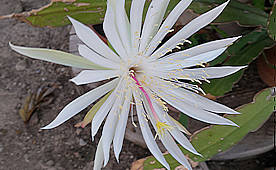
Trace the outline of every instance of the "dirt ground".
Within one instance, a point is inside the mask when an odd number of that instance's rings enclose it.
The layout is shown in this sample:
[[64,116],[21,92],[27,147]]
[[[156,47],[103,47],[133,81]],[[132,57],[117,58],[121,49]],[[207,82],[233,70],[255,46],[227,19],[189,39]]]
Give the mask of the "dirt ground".
[[[54,119],[61,109],[73,99],[89,90],[86,86],[77,86],[67,80],[73,77],[71,68],[36,60],[29,59],[13,52],[8,46],[8,41],[18,45],[56,49],[68,51],[69,37],[70,26],[66,27],[53,29],[49,28],[34,28],[27,24],[12,19],[0,20],[0,23],[0,105],[0,170],[69,170],[73,169],[82,170],[87,170],[93,168],[93,163],[94,155],[99,138],[101,134],[99,132],[94,142],[91,142],[89,125],[83,129],[75,128],[73,125],[77,123],[84,117],[85,111],[76,116],[57,128],[50,130],[40,130],[40,128],[46,125]],[[38,109],[28,124],[24,124],[18,113],[18,111],[29,92],[48,83],[54,83],[59,86],[52,95],[53,101],[49,104]],[[255,93],[266,86],[257,78],[252,77],[244,80],[234,87],[235,91],[230,93],[224,98],[220,99],[221,102],[233,107],[249,102]],[[150,155],[149,151],[125,140],[120,158],[120,164],[117,163],[112,155],[109,163],[105,169],[117,169],[121,170],[130,169],[131,163],[136,160],[144,157]],[[0,15],[21,12],[40,7],[48,2],[44,0],[0,0]],[[253,69],[249,69],[246,73],[252,75],[257,70]],[[241,97],[238,102],[233,101],[233,97]],[[248,92],[244,96],[244,88]],[[216,163],[213,167],[219,166]],[[247,83],[251,81],[255,83]]]

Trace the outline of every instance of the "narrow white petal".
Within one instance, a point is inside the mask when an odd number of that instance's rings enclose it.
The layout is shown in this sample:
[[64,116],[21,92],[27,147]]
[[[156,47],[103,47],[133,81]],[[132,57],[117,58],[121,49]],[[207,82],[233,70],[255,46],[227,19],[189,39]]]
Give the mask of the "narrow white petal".
[[95,156],[93,170],[101,170],[101,169],[103,166],[104,156],[103,149],[102,140],[103,142],[102,138],[103,137],[101,137],[99,142],[97,148]]
[[125,0],[115,0],[117,1],[113,0],[116,3],[115,8],[113,8],[116,12],[116,23],[120,37],[125,48],[128,54],[129,55],[130,55],[131,47],[131,42],[130,29],[130,25],[128,17],[125,10]]
[[222,54],[227,48],[228,47],[226,47],[212,51],[207,52],[196,56],[191,56],[187,57],[184,59],[175,60],[170,58],[162,59],[158,60],[155,64],[159,65],[161,67],[157,67],[157,69],[164,70],[172,70],[184,68],[190,67],[202,64],[202,63],[206,63],[213,60]]
[[176,141],[181,144],[184,148],[193,153],[197,155],[202,155],[198,153],[187,138],[175,127],[173,126],[174,124],[169,116],[165,111],[161,109],[159,104],[158,106],[155,102],[154,104],[154,109],[155,109],[158,116],[162,122],[164,122],[169,125],[174,127],[171,129],[169,129],[169,131]]
[[77,35],[80,39],[83,42],[92,49],[101,55],[114,61],[118,61],[119,59],[119,58],[104,42],[99,38],[97,34],[88,27],[74,19],[70,17],[68,17],[75,29]]
[[16,46],[10,43],[9,42],[10,47],[17,52],[21,54],[29,57],[35,59],[39,59],[45,61],[52,62],[58,64],[79,68],[86,69],[108,69],[108,68],[98,65],[82,57],[68,53],[63,52],[61,51],[48,49],[38,48],[32,48],[26,47]]
[[155,70],[148,70],[149,73],[156,76],[166,79],[175,79],[196,80],[194,79],[200,80],[211,79],[224,77],[232,74],[242,69],[248,67],[246,66],[224,66],[220,67],[212,67],[200,68],[190,69],[172,70],[168,71],[158,72]]
[[[174,140],[168,132],[169,131],[165,130],[162,137],[159,137],[159,138],[165,147],[172,156],[180,163],[185,166],[188,170],[192,170],[192,169],[188,161],[182,152],[177,145]],[[156,132],[157,130],[156,123],[151,114],[151,116],[150,120]]]
[[190,4],[193,1],[191,0],[181,0],[176,6],[170,13],[166,19],[161,26],[159,30],[150,43],[147,51],[145,55],[146,56],[148,56],[152,54],[152,53],[160,43],[159,42],[163,40],[163,39],[169,32],[169,31],[173,26],[176,22],[179,17],[183,12],[183,11],[187,9],[187,8]]
[[79,53],[80,55],[96,64],[100,65],[100,66],[109,68],[114,69],[119,69],[120,67],[119,63],[118,65],[119,60],[118,62],[114,62],[110,60],[103,57],[87,47],[87,46],[82,44],[78,46]]
[[185,166],[188,170],[192,170],[192,169],[188,161],[178,146],[175,142],[173,138],[171,136],[166,130],[165,133],[164,132],[163,137],[160,137],[160,139],[165,147],[172,156],[180,163]]
[[130,88],[124,97],[125,99],[121,112],[118,116],[119,116],[119,118],[115,133],[114,139],[113,140],[113,144],[115,156],[118,162],[119,162],[119,155],[121,151],[124,137],[126,125],[127,125],[127,121],[129,113],[130,105],[130,101],[132,96],[131,93]]
[[190,57],[195,56],[211,51],[217,50],[223,48],[228,47],[234,43],[234,42],[240,38],[242,37],[240,36],[236,37],[235,37],[218,40],[208,42],[191,48],[168,55],[161,58],[160,61],[164,59],[179,60],[185,59]]
[[207,123],[214,124],[223,125],[227,125],[238,126],[233,122],[225,118],[215,114],[201,109],[190,105],[186,103],[178,97],[168,93],[166,90],[158,89],[160,90],[152,89],[156,94],[169,104],[183,113],[193,118]]
[[205,97],[199,95],[188,90],[181,88],[176,88],[169,91],[173,94],[183,98],[183,100],[191,105],[202,108],[202,109],[217,113],[232,114],[240,114],[240,113],[226,106],[219,103],[213,101]]
[[119,76],[121,71],[117,70],[83,70],[85,71],[81,71],[77,76],[70,80],[71,81],[75,83],[77,85],[79,85],[91,83],[100,81],[112,78],[117,77]]
[[108,162],[109,158],[110,146],[112,142],[115,132],[119,116],[118,118],[119,113],[119,107],[121,106],[124,99],[123,97],[125,93],[123,90],[124,89],[126,84],[122,84],[122,86],[118,88],[118,91],[122,91],[119,95],[114,104],[106,120],[105,124],[103,128],[102,134],[103,142],[104,160],[104,165],[105,167]]
[[222,66],[220,67],[211,67],[201,68],[189,69],[185,69],[176,72],[176,77],[180,79],[182,79],[181,77],[184,75],[188,75],[189,78],[201,80],[207,79],[211,79],[225,77],[234,73],[242,69],[248,67],[246,66]]
[[103,121],[113,106],[113,105],[115,101],[116,97],[115,93],[117,92],[116,88],[107,99],[105,102],[97,112],[94,117],[92,121],[91,132],[92,139],[93,139],[101,125]]
[[130,13],[131,32],[131,40],[133,51],[134,53],[138,53],[139,41],[141,32],[142,20],[143,12],[144,8],[145,0],[132,0],[131,8]]
[[103,24],[103,29],[107,38],[109,42],[115,50],[120,56],[121,58],[125,59],[127,58],[127,54],[125,49],[124,47],[118,31],[117,28],[116,22],[115,13],[114,9],[112,7],[112,3],[115,1],[107,1],[107,8],[104,21]]
[[153,53],[154,56],[159,58],[159,57],[164,55],[170,50],[175,48],[178,43],[183,42],[196,32],[210,23],[221,13],[226,6],[228,4],[229,0],[228,1],[217,7],[203,14],[196,18],[186,25],[171,38],[163,45]]
[[157,32],[163,19],[165,13],[168,5],[169,4],[169,0],[152,0],[152,1],[148,9],[143,27],[142,32],[140,45],[139,50],[141,52],[145,51],[146,48],[153,37]]
[[92,103],[104,95],[108,92],[115,87],[118,81],[116,78],[115,80],[114,80],[103,85],[94,89],[83,95],[74,100],[68,104],[50,124],[45,127],[41,128],[44,129],[49,129],[54,128],[58,126],[77,114],[82,110],[84,109]]
[[146,143],[146,144],[150,151],[157,160],[164,166],[168,169],[170,169],[169,165],[166,161],[162,153],[158,147],[153,136],[150,128],[147,121],[145,119],[145,113],[143,109],[141,104],[141,100],[136,96],[138,96],[135,92],[134,94],[134,98],[135,100],[137,113],[140,126],[144,140]]
[[103,128],[102,136],[103,140],[103,144],[104,158],[104,165],[105,167],[108,162],[109,158],[110,148],[111,143],[114,136],[115,130],[116,124],[117,126],[118,116],[118,107],[116,107],[120,104],[118,102],[119,100],[117,99],[114,104],[114,105],[111,110],[108,116],[107,117],[105,124]]

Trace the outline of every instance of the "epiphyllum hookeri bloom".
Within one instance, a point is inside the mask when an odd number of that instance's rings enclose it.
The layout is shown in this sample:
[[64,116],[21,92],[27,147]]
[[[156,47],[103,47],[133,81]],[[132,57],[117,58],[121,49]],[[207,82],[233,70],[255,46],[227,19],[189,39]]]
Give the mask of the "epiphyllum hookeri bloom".
[[[197,85],[186,83],[182,80],[187,80],[200,83],[209,79],[224,77],[244,68],[227,66],[221,67],[194,67],[213,60],[225,51],[227,47],[240,37],[229,38],[210,42],[182,51],[172,53],[172,49],[177,48],[188,40],[190,36],[214,20],[223,10],[229,1],[194,19],[168,40],[159,47],[164,37],[168,34],[178,18],[193,0],[181,0],[171,12],[166,19],[162,22],[169,0],[152,0],[147,12],[144,23],[142,27],[142,16],[145,0],[132,0],[130,18],[125,14],[125,0],[108,0],[106,13],[103,25],[105,35],[115,51],[111,50],[90,28],[69,17],[76,31],[77,35],[84,44],[79,46],[79,52],[82,57],[54,50],[21,47],[10,44],[15,51],[27,56],[69,66],[76,67],[84,69],[72,81],[78,85],[91,83],[104,80],[111,79],[110,81],[98,87],[79,97],[67,105],[59,114],[56,119],[43,129],[55,128],[81,111],[100,98],[105,97],[93,118],[91,126],[92,140],[105,119],[102,134],[95,157],[94,169],[99,169],[109,161],[110,144],[113,144],[115,155],[118,161],[122,146],[129,113],[133,119],[133,110],[136,109],[139,123],[145,141],[150,151],[160,163],[168,169],[170,168],[157,145],[155,139],[156,135],[168,151],[176,160],[187,168],[191,168],[186,158],[177,145],[176,141],[186,149],[195,154],[200,155],[194,148],[182,132],[186,132],[184,128],[168,114],[167,103],[183,113],[195,119],[212,124],[237,126],[235,123],[214,113],[238,114],[237,112],[225,106],[207,99],[196,93],[203,92]],[[155,131],[153,134],[148,123],[151,123]]]

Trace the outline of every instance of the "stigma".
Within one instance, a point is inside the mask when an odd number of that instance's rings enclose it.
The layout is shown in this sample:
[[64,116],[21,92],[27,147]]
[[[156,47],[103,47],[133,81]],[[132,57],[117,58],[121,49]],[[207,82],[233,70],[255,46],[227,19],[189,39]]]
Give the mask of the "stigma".
[[156,140],[157,136],[162,137],[164,136],[165,130],[169,130],[173,128],[173,127],[163,122],[161,122],[154,108],[151,100],[148,93],[146,91],[136,77],[136,72],[134,70],[130,70],[129,76],[133,79],[140,90],[144,95],[146,99],[146,102],[149,104],[149,108],[153,115],[153,117],[155,120],[156,121],[157,133],[155,137]]

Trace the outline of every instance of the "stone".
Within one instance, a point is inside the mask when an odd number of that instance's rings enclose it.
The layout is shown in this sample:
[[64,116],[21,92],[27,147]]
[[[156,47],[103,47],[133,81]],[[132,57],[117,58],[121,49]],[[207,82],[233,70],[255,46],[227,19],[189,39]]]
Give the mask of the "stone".
[[88,143],[86,142],[82,139],[80,137],[79,144],[80,146],[84,146]]
[[26,62],[24,60],[20,60],[19,63],[18,61],[15,67],[17,71],[21,71],[25,69],[26,67]]
[[52,160],[50,160],[46,162],[46,165],[49,166],[53,166],[54,165],[54,161]]

